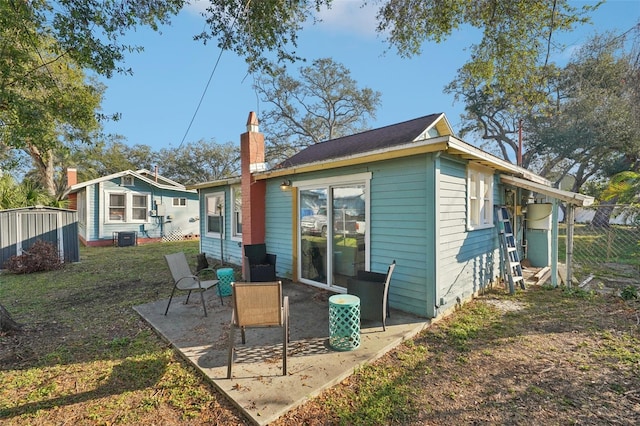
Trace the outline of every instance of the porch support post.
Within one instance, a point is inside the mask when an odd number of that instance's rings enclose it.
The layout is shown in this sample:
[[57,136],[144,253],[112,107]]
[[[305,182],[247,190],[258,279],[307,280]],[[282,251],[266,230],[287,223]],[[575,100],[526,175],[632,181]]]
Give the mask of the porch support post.
[[566,253],[566,284],[567,288],[572,288],[572,274],[573,252],[574,219],[575,215],[575,208],[573,204],[567,202],[567,230]]
[[559,229],[558,218],[558,201],[556,198],[552,198],[552,219],[551,242],[551,283],[553,287],[558,287],[558,243]]

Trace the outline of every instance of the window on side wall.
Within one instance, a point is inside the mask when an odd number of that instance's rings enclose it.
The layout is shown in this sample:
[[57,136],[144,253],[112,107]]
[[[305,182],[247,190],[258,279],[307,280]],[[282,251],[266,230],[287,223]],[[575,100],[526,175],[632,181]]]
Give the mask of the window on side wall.
[[233,202],[232,230],[232,237],[236,239],[241,240],[242,236],[242,191],[240,186],[234,186],[231,191],[231,195]]
[[146,195],[140,195],[132,194],[132,202],[131,215],[132,221],[137,222],[146,222],[149,209],[148,198]]
[[107,209],[108,213],[108,222],[126,222],[126,194],[122,193],[109,193],[108,196],[108,205]]
[[150,198],[149,194],[142,193],[120,192],[108,192],[105,194],[106,208],[106,222],[109,223],[143,223],[148,221]]
[[213,193],[206,196],[206,214],[207,220],[206,229],[208,235],[220,238],[223,234],[224,226],[225,199],[224,192],[220,192],[216,193]]
[[86,225],[86,190],[82,190],[77,193],[77,207],[78,223],[83,226]]
[[493,226],[493,170],[483,167],[475,165],[469,165],[467,169],[467,229],[470,230],[487,228]]
[[175,207],[184,207],[187,205],[187,201],[186,198],[182,197],[177,197],[172,199],[172,204]]

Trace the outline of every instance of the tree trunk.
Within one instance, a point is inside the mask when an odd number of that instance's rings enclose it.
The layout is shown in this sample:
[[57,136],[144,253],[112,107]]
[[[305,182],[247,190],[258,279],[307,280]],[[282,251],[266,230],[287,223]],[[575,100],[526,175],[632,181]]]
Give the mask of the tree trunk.
[[598,208],[596,209],[594,217],[591,223],[591,227],[609,228],[609,223],[610,217],[615,207],[617,197],[604,203]]
[[28,144],[27,151],[38,171],[39,175],[40,181],[47,192],[50,196],[55,197],[56,195],[56,186],[54,180],[54,167],[53,156],[51,150],[41,151],[35,144]]
[[4,306],[0,304],[0,332],[4,332],[21,331],[22,329],[21,325],[17,323],[13,320],[8,312],[4,307]]

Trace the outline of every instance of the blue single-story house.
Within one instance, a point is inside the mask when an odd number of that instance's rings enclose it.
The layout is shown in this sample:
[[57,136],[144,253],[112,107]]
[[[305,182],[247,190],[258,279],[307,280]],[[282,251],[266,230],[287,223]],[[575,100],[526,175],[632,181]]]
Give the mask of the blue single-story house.
[[532,193],[575,205],[589,205],[593,198],[556,189],[542,177],[481,150],[455,137],[445,114],[434,114],[309,146],[269,171],[264,162],[264,136],[259,132],[257,116],[251,111],[247,124],[247,132],[241,135],[241,177],[192,185],[200,193],[201,251],[230,263],[242,264],[242,245],[266,243],[268,253],[277,254],[276,272],[278,276],[337,292],[345,292],[346,281],[360,270],[384,272],[393,260],[397,262],[389,292],[390,307],[429,318],[436,317],[476,294],[502,275],[495,206],[508,205],[521,225]]
[[68,196],[70,208],[78,211],[78,232],[80,241],[86,246],[117,245],[121,246],[163,240],[178,240],[197,237],[200,231],[199,220],[199,201],[197,191],[144,169],[136,171],[127,170],[77,184],[77,169],[67,168]]

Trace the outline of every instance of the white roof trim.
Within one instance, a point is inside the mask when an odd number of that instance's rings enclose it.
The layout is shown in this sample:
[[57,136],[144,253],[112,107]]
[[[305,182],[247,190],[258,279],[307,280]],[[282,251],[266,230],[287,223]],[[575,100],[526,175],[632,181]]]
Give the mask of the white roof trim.
[[241,183],[241,177],[233,177],[235,178],[230,178],[193,184],[187,186],[188,189],[193,189],[197,190],[217,187],[229,185],[236,185]]
[[154,179],[150,179],[140,173],[129,170],[120,172],[83,182],[73,185],[69,188],[69,192],[73,192],[88,186],[98,183],[121,177],[127,175],[129,175],[141,180],[153,186],[163,189],[193,193],[197,191],[188,189],[183,185],[180,184],[170,185],[158,183]]
[[549,196],[556,199],[578,206],[583,207],[592,205],[595,201],[593,197],[569,191],[562,190],[523,179],[507,175],[499,175],[502,182],[518,187],[526,189]]
[[460,155],[467,160],[474,161],[485,166],[502,171],[507,171],[522,177],[527,180],[535,182],[542,185],[551,186],[550,181],[522,167],[513,164],[494,155],[484,151],[454,137],[449,137],[447,142],[449,147],[448,152],[454,154]]

